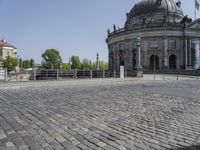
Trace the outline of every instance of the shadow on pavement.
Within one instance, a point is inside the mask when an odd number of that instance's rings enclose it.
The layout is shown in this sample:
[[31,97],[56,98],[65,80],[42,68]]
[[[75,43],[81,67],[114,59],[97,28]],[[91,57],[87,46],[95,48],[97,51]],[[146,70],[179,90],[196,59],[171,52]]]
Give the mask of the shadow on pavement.
[[191,146],[179,148],[173,149],[171,150],[200,150],[200,145],[191,145]]

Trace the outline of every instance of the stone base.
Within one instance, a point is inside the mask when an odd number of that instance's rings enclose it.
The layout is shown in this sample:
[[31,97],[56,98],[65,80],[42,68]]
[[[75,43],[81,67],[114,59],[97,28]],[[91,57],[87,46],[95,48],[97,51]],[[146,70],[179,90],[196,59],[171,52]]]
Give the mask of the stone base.
[[143,77],[143,69],[140,68],[139,70],[139,68],[135,70],[135,77]]

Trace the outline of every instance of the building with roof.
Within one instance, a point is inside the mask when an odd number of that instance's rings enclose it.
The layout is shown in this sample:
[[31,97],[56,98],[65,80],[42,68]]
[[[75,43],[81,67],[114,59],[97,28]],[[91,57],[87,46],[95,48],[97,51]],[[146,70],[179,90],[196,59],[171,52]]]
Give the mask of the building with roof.
[[4,39],[2,40],[0,40],[0,65],[1,67],[1,63],[3,59],[6,59],[6,57],[11,56],[9,57],[17,58],[17,48],[14,46],[10,44]]
[[180,0],[142,0],[133,7],[130,12],[126,14],[126,21],[123,28],[117,30],[115,24],[113,27],[113,31],[108,30],[108,36],[106,40],[108,46],[109,54],[109,69],[115,71],[119,71],[121,65],[123,65],[126,70],[134,70],[137,66],[139,58],[137,37],[139,36],[141,39],[141,64],[144,69],[199,69],[200,65],[200,54],[199,50],[200,46],[200,19],[193,20],[183,13]]

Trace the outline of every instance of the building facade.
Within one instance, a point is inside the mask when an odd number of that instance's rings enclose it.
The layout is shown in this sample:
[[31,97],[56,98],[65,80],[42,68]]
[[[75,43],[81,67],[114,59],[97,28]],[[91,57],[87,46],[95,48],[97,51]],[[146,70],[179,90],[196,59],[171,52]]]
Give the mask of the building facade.
[[130,12],[126,14],[127,19],[123,28],[117,30],[115,24],[113,27],[113,31],[108,30],[108,36],[106,40],[108,46],[109,52],[109,69],[115,71],[119,71],[121,65],[125,65],[124,66],[126,70],[133,70],[136,68],[138,61],[137,37],[139,36],[141,39],[141,64],[144,69],[199,69],[200,65],[200,54],[199,50],[200,46],[200,19],[194,20],[194,21],[186,15],[184,16],[181,6],[181,2],[178,0],[142,0],[132,8]]
[[6,59],[6,57],[11,56],[9,57],[17,58],[17,48],[14,46],[10,44],[4,39],[2,40],[0,40],[0,66],[1,68],[1,64],[2,60]]

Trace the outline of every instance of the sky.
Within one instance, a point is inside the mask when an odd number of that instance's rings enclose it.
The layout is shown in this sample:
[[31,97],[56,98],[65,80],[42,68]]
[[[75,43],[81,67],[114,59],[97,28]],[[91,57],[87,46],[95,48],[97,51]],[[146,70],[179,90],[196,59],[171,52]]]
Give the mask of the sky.
[[[63,62],[68,62],[70,57],[74,55],[80,56],[80,59],[87,58],[90,60],[95,61],[97,52],[99,53],[101,60],[108,61],[108,49],[105,40],[107,36],[107,30],[108,28],[112,29],[114,23],[118,27],[123,27],[126,19],[126,13],[130,11],[133,6],[141,0],[0,0],[0,16],[1,20],[0,27],[0,39],[5,38],[6,41],[17,47],[19,57],[23,59],[28,59],[33,58],[36,63],[40,63],[42,59],[41,54],[47,49],[53,48],[59,50],[62,58]],[[187,13],[189,17],[194,18],[194,0],[181,0],[183,9],[185,16]],[[200,17],[200,12],[197,12],[197,17]]]

